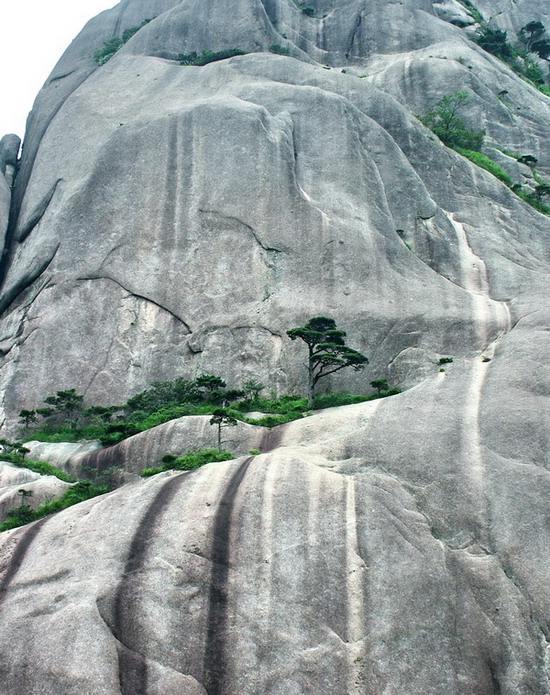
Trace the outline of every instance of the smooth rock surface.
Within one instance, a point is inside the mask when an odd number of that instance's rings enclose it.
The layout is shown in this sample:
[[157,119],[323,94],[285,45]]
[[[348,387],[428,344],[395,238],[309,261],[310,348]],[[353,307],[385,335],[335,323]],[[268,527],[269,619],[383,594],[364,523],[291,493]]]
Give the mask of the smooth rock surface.
[[26,469],[17,467],[5,462],[0,461],[0,522],[4,520],[8,512],[23,503],[18,491],[22,489],[33,494],[25,498],[24,503],[34,509],[43,503],[62,496],[64,492],[71,485],[53,476],[45,476]]
[[[324,411],[270,431],[246,424],[223,432],[237,458],[188,473],[162,473],[0,536],[0,695],[167,695],[548,695],[550,691],[549,521],[550,417],[550,222],[489,173],[447,148],[416,119],[447,93],[466,88],[471,102],[461,115],[470,127],[487,130],[485,148],[521,185],[536,180],[509,152],[536,156],[539,176],[550,178],[550,99],[470,40],[475,28],[456,26],[463,10],[452,2],[365,3],[360,0],[311,0],[312,17],[288,0],[125,0],[90,22],[65,53],[38,98],[31,116],[6,245],[2,294],[0,394],[4,434],[15,432],[19,409],[36,407],[59,389],[76,388],[90,405],[120,403],[155,380],[217,372],[235,387],[245,378],[259,378],[270,390],[296,392],[305,389],[304,351],[285,334],[314,315],[330,315],[371,362],[365,372],[340,372],[327,386],[365,391],[373,378],[385,378],[406,390],[390,398]],[[171,421],[102,451],[56,450],[67,468],[78,473],[120,465],[132,476],[163,457],[216,441],[207,416]],[[491,24],[514,33],[532,19],[550,25],[550,9],[544,0],[480,0],[476,7]],[[177,53],[243,47],[252,53],[198,68],[178,66]],[[104,40],[154,16],[100,69],[89,57]],[[273,43],[288,47],[289,57],[268,52]]]
[[67,462],[73,458],[89,454],[91,452],[101,448],[101,443],[95,439],[90,441],[70,442],[52,443],[36,441],[28,441],[24,442],[24,446],[29,449],[29,458],[46,461],[59,468],[68,471]]

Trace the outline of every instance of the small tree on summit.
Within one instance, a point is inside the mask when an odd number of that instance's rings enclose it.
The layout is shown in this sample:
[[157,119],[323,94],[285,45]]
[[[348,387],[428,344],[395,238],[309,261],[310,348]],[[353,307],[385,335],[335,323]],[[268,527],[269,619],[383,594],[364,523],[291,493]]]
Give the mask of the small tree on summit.
[[314,317],[303,326],[288,330],[287,335],[293,340],[299,338],[305,342],[308,347],[308,396],[311,402],[313,398],[315,387],[319,380],[344,368],[351,367],[355,370],[361,370],[368,362],[368,358],[345,344],[346,331],[337,329],[334,319],[324,317]]

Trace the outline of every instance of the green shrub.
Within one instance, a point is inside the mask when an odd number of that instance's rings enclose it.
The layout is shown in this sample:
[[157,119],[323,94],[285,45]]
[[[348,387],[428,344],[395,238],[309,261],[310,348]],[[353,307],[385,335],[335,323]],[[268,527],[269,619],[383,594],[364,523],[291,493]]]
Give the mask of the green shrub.
[[524,62],[523,71],[524,76],[538,87],[545,84],[545,80],[544,74],[539,65],[529,58],[526,58]]
[[270,52],[276,54],[285,56],[289,56],[290,54],[290,49],[287,47],[282,46],[278,44],[271,44],[269,48]]
[[83,481],[75,484],[66,490],[62,497],[42,504],[32,511],[28,505],[21,505],[12,510],[8,513],[4,522],[0,523],[0,532],[26,524],[56,512],[60,511],[78,503],[108,492],[107,486],[101,485],[95,485],[89,481]]
[[204,51],[199,54],[195,52],[179,54],[177,58],[180,65],[191,66],[203,66],[209,63],[224,60],[235,56],[248,54],[248,52],[238,48],[229,48],[218,51]]
[[112,37],[104,42],[102,46],[93,53],[93,58],[97,64],[101,66],[109,60],[123,45],[122,39],[118,37]]
[[442,365],[448,363],[453,363],[453,361],[454,361],[452,357],[442,357],[440,358],[439,359],[439,364]]
[[226,450],[214,449],[195,449],[182,456],[176,456],[172,454],[167,454],[162,458],[163,466],[147,468],[143,469],[140,474],[143,477],[149,477],[158,473],[170,470],[193,470],[208,463],[234,459],[234,455],[230,452]]
[[181,377],[176,377],[174,380],[153,382],[150,388],[135,395],[129,398],[125,407],[130,411],[142,411],[146,413],[151,413],[165,407],[197,402],[201,401],[201,393],[195,381],[187,380]]
[[263,417],[256,419],[247,419],[246,422],[258,426],[270,428],[283,424],[285,424],[291,421],[302,417],[302,413],[297,413],[295,414],[267,415]]
[[35,460],[24,458],[17,454],[4,453],[0,457],[1,460],[7,461],[20,468],[24,468],[40,474],[54,476],[65,482],[75,482],[74,478],[60,469],[44,461]]
[[550,97],[550,86],[545,84],[543,85],[538,85],[538,89],[544,94]]
[[122,40],[124,44],[136,33],[143,27],[149,23],[153,18],[148,18],[143,21],[140,25],[133,26],[124,30],[122,36]]
[[545,214],[550,215],[550,205],[547,204],[538,199],[536,195],[528,193],[519,187],[514,186],[513,191],[523,200],[536,209],[540,212]]
[[101,47],[94,52],[92,56],[96,63],[101,66],[111,58],[134,34],[151,21],[151,18],[144,20],[141,24],[125,29],[121,38],[115,36],[105,41]]
[[315,12],[314,8],[307,6],[300,6],[301,11],[308,16],[313,17],[315,13]]
[[382,393],[368,394],[354,394],[348,391],[341,391],[333,393],[321,394],[316,395],[313,400],[313,409],[322,409],[332,407],[336,407],[374,400],[401,393],[401,389],[395,388],[386,390]]
[[455,149],[462,148],[468,150],[479,151],[484,141],[485,131],[476,131],[469,129],[459,115],[460,110],[469,103],[469,96],[467,91],[458,91],[443,96],[428,113],[423,116],[418,116],[419,120],[431,130],[446,145]]
[[509,175],[495,162],[485,155],[479,152],[461,148],[462,147],[455,147],[456,151],[467,158],[475,164],[488,171],[511,188],[513,182]]
[[251,449],[250,451],[249,449],[249,454],[253,456],[260,455],[262,452],[258,449]]

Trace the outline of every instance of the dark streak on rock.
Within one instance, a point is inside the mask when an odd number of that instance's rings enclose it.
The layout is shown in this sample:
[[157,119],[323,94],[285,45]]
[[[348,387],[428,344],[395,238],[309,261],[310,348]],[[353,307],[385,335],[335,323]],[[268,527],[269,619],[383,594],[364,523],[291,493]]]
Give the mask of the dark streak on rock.
[[[357,36],[360,31],[362,23],[362,15],[358,13],[355,23],[349,42],[348,46],[348,50],[346,52],[346,58],[349,58],[352,54],[353,46],[357,39],[359,44],[359,40]],[[358,52],[360,53],[360,49]]]
[[237,469],[230,479],[218,507],[214,523],[211,557],[212,566],[206,628],[206,638],[203,667],[203,683],[209,695],[226,695],[230,692],[225,683],[229,655],[226,643],[226,636],[228,625],[228,584],[229,566],[231,550],[230,546],[231,520],[239,488],[254,457],[248,457]]
[[[171,230],[175,239],[176,233],[177,190],[178,184],[177,179],[178,165],[177,167],[178,144],[178,127],[177,118],[171,118],[168,124],[168,155],[166,163],[165,194],[162,229]],[[177,244],[175,240],[170,239],[170,243]]]
[[282,438],[284,425],[280,425],[280,426],[264,430],[260,444],[260,449],[263,453],[267,453],[274,450],[280,445]]
[[47,520],[47,517],[36,522],[31,526],[22,532],[20,540],[13,554],[5,575],[0,582],[0,604],[2,603],[9,587],[20,568],[25,557],[31,545],[38,534],[41,528]]
[[139,581],[141,571],[147,557],[149,545],[154,535],[160,518],[189,474],[182,474],[175,478],[170,478],[160,489],[149,506],[133,537],[125,564],[123,576],[116,590],[113,605],[112,631],[121,646],[118,650],[119,664],[119,675],[122,695],[147,695],[147,665],[144,657],[130,645],[140,640],[139,609],[136,599],[140,592]]
[[496,673],[496,669],[493,663],[489,662],[488,666],[490,674],[492,685],[493,690],[492,691],[492,695],[501,695],[501,689],[499,681]]
[[98,449],[78,458],[78,464],[79,472],[87,476],[91,476],[97,479],[101,473],[113,467],[117,467],[123,468],[126,460],[123,447],[116,444],[103,449]]

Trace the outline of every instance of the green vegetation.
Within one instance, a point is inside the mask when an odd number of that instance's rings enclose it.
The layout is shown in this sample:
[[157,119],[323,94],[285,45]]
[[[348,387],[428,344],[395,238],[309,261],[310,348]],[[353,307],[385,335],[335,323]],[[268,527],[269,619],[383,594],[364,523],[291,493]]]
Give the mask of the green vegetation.
[[278,44],[271,44],[269,48],[270,52],[276,54],[285,56],[289,56],[290,54],[290,49],[287,47],[282,46]]
[[6,461],[17,467],[29,469],[42,475],[49,475],[54,476],[66,482],[75,482],[74,478],[67,474],[62,470],[53,466],[47,462],[29,459],[26,458],[26,454],[29,453],[29,449],[17,442],[13,442],[5,439],[0,439],[0,461]]
[[[521,155],[510,152],[503,148],[496,147],[508,156],[515,158],[519,162],[530,166],[537,184],[533,192],[524,191],[520,183],[514,183],[506,171],[489,157],[478,151],[483,143],[484,131],[473,131],[468,129],[458,114],[461,108],[469,102],[469,95],[465,90],[442,96],[433,109],[424,116],[418,116],[419,120],[428,127],[447,145],[478,166],[488,171],[506,185],[523,200],[539,211],[545,214],[550,214],[550,206],[542,199],[550,196],[550,185],[539,176],[535,168],[536,158],[531,155]],[[463,145],[467,142],[471,143],[469,147]]]
[[223,428],[236,426],[238,423],[237,419],[235,418],[227,408],[219,408],[214,411],[210,420],[210,425],[217,427],[217,436],[218,450],[221,450],[221,437]]
[[384,379],[376,379],[372,381],[371,380],[370,385],[377,390],[377,394],[380,395],[382,391],[387,391],[389,388],[387,381]]
[[484,21],[482,15],[472,3],[468,0],[459,0],[460,3],[468,10],[475,22],[480,23],[480,24]]
[[[244,381],[241,388],[230,388],[220,376],[205,373],[191,381],[178,376],[174,380],[153,382],[149,388],[133,396],[123,405],[84,407],[83,397],[73,389],[58,391],[55,395],[46,397],[44,401],[53,407],[21,410],[20,415],[22,423],[21,437],[49,442],[78,441],[84,439],[99,439],[104,446],[115,444],[126,438],[176,418],[194,415],[212,415],[210,423],[218,428],[218,449],[221,449],[221,435],[223,427],[234,426],[240,421],[267,427],[273,427],[307,415],[311,409],[354,403],[399,393],[399,389],[390,389],[386,380],[376,380],[370,384],[377,390],[376,394],[352,394],[346,391],[335,394],[314,395],[314,390],[319,380],[346,367],[361,370],[368,362],[368,358],[345,344],[345,332],[336,328],[335,320],[324,317],[315,317],[302,326],[289,330],[288,335],[293,340],[300,338],[308,347],[308,398],[299,394],[261,395],[266,386],[257,380],[250,378]],[[20,453],[15,448],[9,450],[19,462],[28,451],[24,448]],[[250,412],[258,412],[263,415],[257,419],[246,416]],[[12,442],[11,447],[21,446]]]
[[108,487],[100,485],[95,485],[89,481],[83,481],[75,484],[66,490],[62,497],[39,505],[34,511],[29,505],[24,503],[24,497],[22,496],[22,503],[17,507],[8,512],[6,518],[0,525],[0,532],[20,526],[34,521],[67,508],[73,505],[108,492]]
[[487,156],[477,151],[473,151],[457,147],[456,151],[463,155],[475,164],[488,171],[504,183],[509,187],[512,187],[513,183],[511,177],[505,172],[503,168]]
[[25,468],[40,474],[45,475],[54,476],[63,481],[68,482],[75,482],[75,478],[47,462],[29,459],[18,459],[14,454],[0,454],[0,460],[7,461],[20,468]]
[[[242,389],[229,389],[221,378],[213,375],[203,375],[192,382],[179,377],[171,381],[154,382],[150,388],[133,396],[122,406],[93,406],[78,411],[78,424],[75,428],[60,416],[60,412],[50,411],[36,427],[24,427],[20,434],[27,439],[50,442],[77,441],[81,439],[99,439],[105,447],[114,444],[128,437],[173,419],[191,415],[215,415],[221,409],[228,418],[266,427],[273,427],[307,415],[313,408],[317,409],[360,402],[399,393],[398,389],[381,389],[381,394],[352,394],[346,391],[315,395],[312,401],[299,394],[284,394],[278,397],[273,394],[269,397],[263,396],[264,385],[253,378],[245,381]],[[36,462],[38,472],[62,476],[63,471],[45,470],[43,462]],[[246,412],[258,411],[267,414],[259,419],[247,419]],[[14,459],[21,461],[25,457],[17,454]],[[4,458],[11,460],[10,453],[5,453]],[[25,461],[25,466],[30,467],[33,462]],[[213,388],[221,382],[223,387]]]
[[229,48],[219,51],[204,51],[199,54],[197,52],[185,53],[179,54],[177,59],[180,64],[186,66],[203,66],[209,63],[224,60],[235,56],[248,54],[247,51],[237,48]]
[[441,365],[449,363],[453,363],[453,361],[454,361],[452,357],[441,357],[439,360],[439,364]]
[[117,37],[112,37],[104,42],[102,46],[94,52],[92,56],[95,62],[100,66],[107,62],[124,44],[121,38]]
[[209,463],[234,459],[234,455],[231,452],[219,449],[195,449],[182,456],[178,456],[171,454],[167,454],[162,458],[163,466],[146,468],[142,470],[140,475],[143,477],[149,477],[158,473],[170,470],[192,470]]
[[123,31],[122,37],[112,37],[104,42],[102,46],[94,52],[92,56],[95,62],[100,66],[107,62],[133,35],[152,20],[152,18],[144,20],[141,24],[128,28]]
[[486,131],[477,131],[469,129],[459,115],[460,110],[470,102],[468,91],[457,91],[443,96],[427,114],[419,117],[420,121],[434,132],[444,144],[454,149],[461,148],[470,151],[480,151]]
[[338,329],[334,320],[326,317],[314,317],[303,326],[294,328],[287,331],[287,335],[293,340],[299,338],[306,343],[308,350],[308,397],[311,402],[313,398],[315,387],[319,380],[347,367],[351,367],[355,370],[361,370],[368,362],[368,358],[345,344],[346,332]]
[[335,407],[369,401],[394,395],[401,393],[400,388],[390,388],[379,393],[372,393],[367,395],[353,394],[348,391],[342,391],[324,394],[319,394],[314,397],[312,405],[314,409],[321,409],[331,407]]
[[545,77],[540,65],[528,54],[536,54],[541,58],[546,60],[550,59],[550,41],[546,35],[546,29],[540,21],[531,21],[520,30],[517,36],[520,43],[514,45],[508,41],[507,32],[499,29],[490,27],[485,21],[480,20],[480,27],[476,37],[476,41],[480,47],[494,55],[504,62],[521,77],[535,86],[543,93],[548,94],[549,87],[545,83]]

